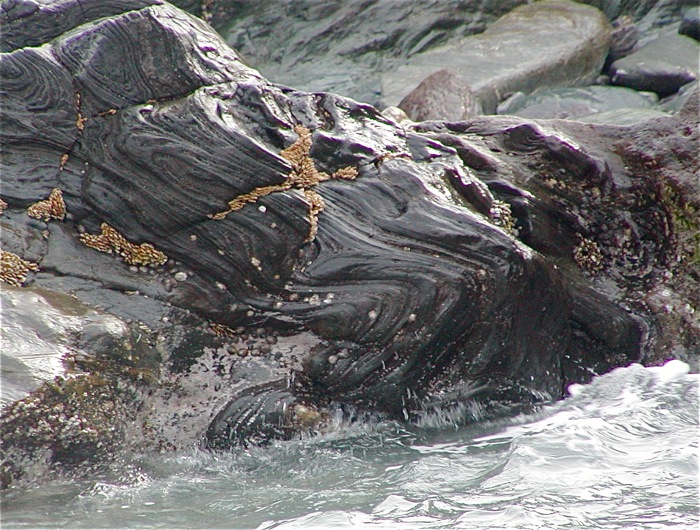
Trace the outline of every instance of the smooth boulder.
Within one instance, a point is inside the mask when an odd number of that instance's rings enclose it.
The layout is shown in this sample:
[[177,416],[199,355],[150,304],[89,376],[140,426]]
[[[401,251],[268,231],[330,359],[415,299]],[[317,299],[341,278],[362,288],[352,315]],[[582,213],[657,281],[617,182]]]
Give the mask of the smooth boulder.
[[499,105],[497,114],[507,114],[530,118],[542,119],[563,118],[575,119],[623,109],[636,108],[648,109],[658,102],[658,98],[653,94],[641,94],[633,90],[621,87],[599,86],[576,88],[567,88],[544,90],[530,96],[519,93],[517,98],[513,97]]
[[[411,118],[461,120],[476,114],[494,114],[498,103],[508,95],[517,91],[528,93],[544,88],[592,84],[601,69],[608,52],[611,36],[611,27],[603,13],[594,8],[565,0],[549,0],[519,7],[501,18],[481,34],[467,37],[458,42],[432,49],[410,60],[404,65],[382,76],[382,96],[384,105],[397,105],[407,111]],[[438,70],[445,70],[459,80],[462,86],[454,88],[460,91],[450,97],[472,98],[477,104],[478,112],[472,112],[470,107],[436,105],[432,102],[441,87],[430,79]]]
[[699,74],[700,45],[693,38],[673,33],[652,41],[633,53],[623,58],[617,60],[610,66],[611,84],[623,86],[642,91],[652,91],[663,97],[671,95],[678,91],[682,86],[696,80]]

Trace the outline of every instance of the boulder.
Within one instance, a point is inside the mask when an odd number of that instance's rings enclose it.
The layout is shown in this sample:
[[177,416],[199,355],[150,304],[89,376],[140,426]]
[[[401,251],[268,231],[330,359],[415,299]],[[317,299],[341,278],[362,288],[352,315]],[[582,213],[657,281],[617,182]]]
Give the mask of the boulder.
[[684,10],[682,20],[679,29],[679,34],[689,36],[697,41],[700,40],[700,6],[691,6],[693,7],[688,7]]
[[[382,76],[434,48],[451,44],[459,45],[465,37],[482,32],[496,20],[518,6],[529,3],[524,0],[485,2],[473,0],[442,0],[438,2],[408,2],[404,0],[338,0],[319,2],[315,0],[219,0],[212,2],[177,0],[175,4],[210,22],[241,55],[267,78],[275,82],[307,91],[330,91],[375,105],[386,105],[382,92]],[[611,22],[620,17],[629,19],[632,25],[644,18],[646,28],[681,20],[680,3],[675,0],[587,0],[579,3],[599,8]],[[412,89],[421,82],[423,78],[413,81]],[[619,42],[624,50],[627,42]]]
[[680,87],[695,80],[698,76],[700,66],[698,62],[700,55],[700,47],[697,41],[685,36],[673,33],[653,41],[631,54],[614,62],[610,67],[611,79],[612,84],[628,87],[639,90],[656,92],[660,97],[666,97],[678,91]]
[[450,107],[444,103],[436,103],[445,90],[427,78],[444,69],[461,82],[453,82],[449,85],[460,92],[449,97],[473,100],[479,108],[478,114],[495,114],[497,104],[509,94],[518,91],[529,93],[543,88],[592,84],[603,66],[610,42],[611,26],[603,14],[596,9],[564,0],[546,0],[517,8],[494,23],[483,33],[466,38],[459,42],[435,48],[412,59],[397,69],[384,75],[382,79],[383,104],[403,107],[413,119],[419,97],[425,106],[420,113],[421,119],[462,119],[470,117],[473,105],[468,105],[460,115],[456,115],[457,109],[451,109],[447,116],[442,109]]
[[[0,56],[5,105],[2,123],[2,280],[16,287],[70,298],[88,314],[119,325],[113,334],[100,323],[81,323],[62,361],[67,372],[5,407],[2,415],[3,486],[43,476],[97,472],[123,452],[199,447],[219,450],[333,428],[333,418],[360,411],[408,423],[444,409],[471,411],[455,421],[468,422],[529,409],[563,397],[567,386],[636,360],[652,364],[670,356],[696,360],[700,334],[694,314],[697,303],[697,214],[700,198],[696,175],[697,99],[690,98],[677,115],[626,128],[500,116],[457,122],[395,123],[370,106],[329,93],[309,93],[273,84],[246,66],[210,27],[168,3],[94,17],[53,38]],[[26,27],[47,27],[48,8],[27,13]],[[34,304],[26,304],[16,322],[31,322]],[[8,349],[21,348],[25,338],[16,334]]]
[[561,118],[575,119],[623,109],[636,108],[648,109],[658,102],[658,97],[652,93],[643,94],[633,90],[621,87],[605,86],[592,86],[588,87],[551,89],[541,91],[534,95],[511,98],[498,106],[498,113],[515,115],[523,117],[544,119]]
[[666,116],[662,110],[651,108],[621,108],[621,109],[606,111],[590,115],[577,118],[577,120],[588,123],[608,124],[623,125],[633,125],[648,120]]
[[[332,0],[320,2],[316,0],[248,0],[232,2],[225,0],[212,3],[208,18],[229,44],[269,80],[306,91],[329,91],[378,106],[381,98],[382,73],[399,65],[408,57],[417,55],[431,48],[484,30],[486,26],[526,0],[508,0],[487,4],[472,0],[442,0],[438,2],[407,2],[403,0]],[[199,15],[201,2],[182,0],[183,5]]]

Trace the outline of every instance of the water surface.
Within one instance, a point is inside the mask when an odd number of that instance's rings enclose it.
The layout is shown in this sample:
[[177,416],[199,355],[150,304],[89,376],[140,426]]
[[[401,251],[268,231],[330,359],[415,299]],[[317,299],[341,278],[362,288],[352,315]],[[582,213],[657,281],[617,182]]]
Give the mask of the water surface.
[[457,428],[443,424],[440,429],[410,428],[393,423],[366,422],[340,426],[337,431],[314,438],[278,443],[271,447],[216,454],[194,451],[178,454],[138,456],[110,477],[89,481],[53,484],[26,490],[13,490],[3,496],[2,527],[77,527],[244,528],[275,529],[303,528],[442,529],[698,528],[698,374],[686,374],[688,366],[675,360],[662,368],[626,367],[596,379],[590,384],[571,388],[572,397],[531,415]]

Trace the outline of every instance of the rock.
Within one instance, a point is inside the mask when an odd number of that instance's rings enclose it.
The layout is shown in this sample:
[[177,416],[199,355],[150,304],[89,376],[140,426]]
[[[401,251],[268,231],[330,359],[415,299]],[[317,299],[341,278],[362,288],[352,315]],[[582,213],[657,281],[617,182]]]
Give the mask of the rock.
[[681,87],[678,92],[666,98],[660,102],[660,107],[664,112],[677,113],[688,101],[692,97],[697,93],[700,83],[699,79]]
[[[476,103],[480,113],[494,114],[497,104],[508,94],[517,91],[528,93],[550,87],[592,84],[603,65],[609,47],[611,28],[603,14],[596,9],[563,0],[548,0],[520,7],[500,19],[481,34],[465,38],[460,42],[435,48],[411,60],[395,71],[385,74],[382,79],[382,94],[386,105],[398,105],[406,110],[412,119],[417,111],[416,101],[423,101],[425,106],[418,115],[423,119],[463,119],[469,117]],[[453,78],[447,91],[436,80],[426,80],[439,70],[446,70]],[[455,109],[447,116],[443,113],[455,99],[469,104],[461,104],[465,111],[461,116],[455,116]],[[447,92],[449,99],[443,103],[438,100]],[[410,105],[410,111],[403,105]]]
[[21,48],[38,46],[76,27],[100,18],[138,10],[149,6],[162,4],[162,0],[69,0],[61,2],[34,0],[5,0],[2,5],[3,15],[3,31],[0,37],[0,51],[5,52],[13,51]]
[[[312,0],[221,0],[211,2],[176,0],[176,4],[210,22],[243,57],[251,65],[272,81],[307,91],[331,91],[374,105],[386,105],[382,92],[382,75],[436,47],[461,42],[465,37],[482,32],[493,22],[516,7],[528,3],[524,0],[485,2],[469,0],[442,0],[438,2],[408,2],[404,0],[385,0],[368,2],[364,0],[338,0],[319,2]],[[580,3],[600,8],[611,21],[626,16],[636,22],[652,11],[656,16],[648,22],[656,24],[681,19],[675,0],[588,0]],[[422,78],[414,81],[413,88],[421,82]]]
[[507,105],[499,105],[498,114],[509,114],[523,117],[543,119],[562,118],[574,119],[627,108],[650,108],[658,101],[658,97],[652,93],[643,94],[623,87],[601,86],[592,86],[588,87],[552,89],[544,90],[533,95],[520,97],[516,100],[510,99]]
[[388,107],[382,111],[382,115],[392,120],[398,124],[411,124],[413,123],[405,112],[401,109],[397,107]]
[[689,36],[697,41],[700,40],[700,7],[695,6],[693,7],[686,7],[683,13],[681,24],[679,30],[679,34]]
[[579,121],[587,123],[607,124],[624,125],[622,126],[633,125],[648,120],[667,116],[666,112],[653,108],[621,108],[614,110],[606,111],[576,118]]
[[613,62],[632,53],[636,48],[639,40],[640,34],[639,30],[630,16],[624,16],[617,19],[613,22],[613,30],[611,36],[611,43],[604,69],[607,70]]
[[[397,66],[407,57],[413,56],[431,48],[484,30],[488,24],[526,0],[507,0],[490,4],[475,1],[453,0],[425,3],[407,2],[403,0],[385,0],[368,2],[364,0],[335,0],[320,2],[313,0],[287,2],[279,0],[242,1],[216,1],[211,9],[211,22],[234,49],[238,50],[247,61],[272,81],[307,91],[330,91],[375,105],[380,103],[382,72]],[[199,1],[193,10],[198,14]]]
[[654,0],[651,5],[651,9],[638,11],[636,16],[633,17],[640,32],[640,36],[639,47],[643,46],[666,35],[678,33],[686,9],[697,4],[694,0]]
[[457,121],[469,117],[481,114],[480,106],[473,96],[469,85],[458,77],[447,70],[442,69],[424,79],[408,96],[401,101],[401,109],[414,120],[420,121],[438,118]]
[[696,41],[683,35],[670,34],[660,38],[644,46],[634,53],[616,61],[610,66],[611,80],[612,84],[629,87],[636,90],[651,91],[655,92],[661,97],[668,96],[678,91],[680,87],[695,80],[698,76],[698,59],[700,52],[700,47]]
[[[697,224],[700,196],[694,163],[697,141],[697,100],[690,98],[678,114],[627,128],[498,116],[459,122],[395,123],[370,106],[329,93],[307,93],[271,83],[242,63],[208,26],[166,3],[81,24],[38,47],[21,48],[0,57],[1,72],[13,73],[5,89],[2,128],[2,249],[37,264],[19,284],[73,296],[87,310],[122,323],[117,334],[105,333],[100,322],[86,322],[70,346],[82,354],[64,359],[72,373],[48,382],[3,410],[3,486],[42,476],[97,472],[124,451],[170,450],[198,446],[217,449],[288,438],[333,427],[330,418],[345,407],[408,422],[431,410],[480,408],[486,417],[510,414],[561,398],[567,386],[633,361],[656,362],[670,356],[697,360],[700,329],[692,321],[698,297]],[[26,210],[51,195],[61,188],[67,212],[62,219],[31,218]],[[27,14],[26,27],[46,27],[47,8]],[[144,46],[156,34],[162,46]]]

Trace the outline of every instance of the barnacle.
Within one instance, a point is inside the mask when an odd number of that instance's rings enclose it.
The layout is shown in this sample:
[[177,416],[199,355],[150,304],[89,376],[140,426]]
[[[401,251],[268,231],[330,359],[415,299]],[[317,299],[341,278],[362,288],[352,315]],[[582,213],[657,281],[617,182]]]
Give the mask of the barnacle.
[[66,212],[66,207],[61,189],[55,188],[52,191],[48,199],[36,202],[29,207],[27,211],[28,215],[37,219],[42,219],[47,222],[53,219],[62,220],[65,218]]
[[29,271],[38,271],[39,267],[36,263],[26,260],[11,252],[0,249],[0,281],[15,286],[21,286],[26,280],[26,276]]
[[163,265],[168,259],[165,254],[155,249],[151,244],[145,243],[136,245],[128,241],[125,237],[112,227],[106,223],[101,223],[101,232],[99,235],[87,234],[81,234],[80,239],[82,243],[89,247],[102,252],[109,253],[115,252],[121,256],[125,262],[131,265],[151,265],[156,266]]
[[76,123],[76,127],[81,134],[84,129],[84,125],[87,120],[87,118],[83,116],[81,111],[82,105],[81,95],[78,91],[76,94],[76,110],[77,114]]
[[590,274],[595,274],[603,269],[603,256],[596,242],[584,237],[580,237],[580,243],[574,248],[573,255],[574,260],[582,269],[587,270]]
[[222,337],[233,337],[237,336],[237,332],[228,326],[219,323],[209,322],[209,327],[215,335]]
[[298,136],[297,140],[287,148],[281,151],[280,155],[291,164],[292,170],[283,184],[259,187],[248,193],[237,196],[228,203],[229,209],[209,216],[210,218],[219,220],[225,218],[228,214],[239,210],[247,204],[256,202],[260,198],[278,192],[282,192],[292,189],[297,189],[302,191],[309,205],[309,211],[308,216],[310,227],[306,242],[310,242],[314,239],[318,229],[318,215],[324,209],[325,205],[321,196],[311,189],[322,182],[333,179],[354,180],[358,173],[356,168],[346,167],[340,169],[331,175],[317,170],[310,154],[312,139],[310,129],[298,124],[294,129]]
[[515,234],[515,221],[512,215],[511,208],[509,204],[503,201],[495,199],[490,210],[490,217],[494,224],[501,227],[507,232],[511,234]]
[[8,206],[8,204],[4,201],[1,198],[0,201],[0,216]]

